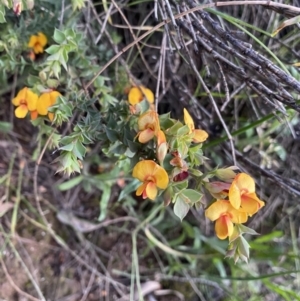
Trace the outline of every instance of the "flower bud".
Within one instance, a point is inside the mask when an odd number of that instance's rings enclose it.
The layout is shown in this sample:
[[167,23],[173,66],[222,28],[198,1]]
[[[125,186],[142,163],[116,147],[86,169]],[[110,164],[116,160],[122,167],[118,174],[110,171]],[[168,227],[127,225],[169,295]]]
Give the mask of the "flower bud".
[[173,177],[173,181],[175,182],[179,182],[183,181],[188,178],[189,174],[187,171],[183,171],[179,173]]
[[39,73],[39,77],[43,82],[47,80],[47,76],[45,72],[44,71],[40,71]]
[[[14,13],[18,16],[20,15],[23,9],[27,9],[31,10],[34,6],[34,1],[32,0],[26,0],[24,6],[22,0],[14,0],[13,3],[13,9]],[[4,4],[8,3],[7,2],[6,0]]]
[[231,167],[218,169],[216,171],[216,175],[220,180],[231,183],[235,177],[236,175],[236,173],[232,170],[238,168],[234,166]]
[[164,142],[158,146],[157,149],[157,158],[160,164],[161,165],[162,165],[165,157],[167,153],[168,147],[166,142]]
[[225,198],[228,194],[229,188],[230,188],[230,184],[228,183],[220,182],[218,181],[214,181],[216,182],[206,183],[205,182],[205,187],[210,193],[213,197],[217,199],[221,199]]
[[171,203],[173,194],[173,190],[171,186],[169,186],[164,192],[162,196],[164,201],[164,206],[166,207]]

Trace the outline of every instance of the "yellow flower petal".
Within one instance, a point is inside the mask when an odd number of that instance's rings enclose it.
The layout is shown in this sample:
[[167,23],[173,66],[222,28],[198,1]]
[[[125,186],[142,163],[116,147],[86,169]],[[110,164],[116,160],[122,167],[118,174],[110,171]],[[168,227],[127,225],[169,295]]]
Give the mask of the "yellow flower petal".
[[234,180],[229,189],[229,200],[231,204],[235,209],[239,209],[241,204],[241,196],[239,188],[236,184],[236,181],[235,183]]
[[154,200],[156,199],[157,193],[157,189],[155,183],[151,182],[149,182],[146,187],[146,194],[149,199]]
[[156,165],[153,174],[153,176],[156,180],[156,186],[161,189],[165,189],[168,186],[169,182],[169,178],[167,173],[164,168],[163,168],[157,164]]
[[215,221],[216,220],[221,216],[227,212],[230,206],[230,204],[228,201],[224,200],[218,200],[212,204],[209,208],[205,210],[205,216],[211,220],[211,221]]
[[37,42],[33,48],[35,54],[43,53],[44,52],[44,48],[38,43]]
[[238,174],[237,174],[233,181],[229,190],[229,200],[233,207],[237,209],[239,209],[241,204],[241,198],[243,194],[255,193],[255,183],[252,177],[244,173],[240,173]]
[[49,111],[48,116],[49,120],[52,121],[53,121],[54,117],[54,113],[50,112]]
[[139,138],[138,139],[140,143],[146,143],[151,140],[154,136],[155,134],[153,130],[149,129],[146,129],[142,131],[138,134],[139,136]]
[[32,35],[30,38],[28,45],[29,48],[34,48],[34,47],[37,42],[38,37],[36,35]]
[[20,104],[20,99],[17,95],[16,97],[12,99],[12,104],[15,106],[19,106]]
[[18,106],[15,110],[15,116],[18,118],[23,118],[27,115],[28,111],[28,109],[26,105],[22,105]]
[[136,193],[137,197],[138,196],[142,195],[143,191],[146,189],[147,183],[143,183],[137,188]]
[[141,89],[143,94],[142,95],[142,100],[144,97],[144,95],[149,103],[153,103],[154,101],[154,96],[153,92],[149,89],[141,86],[140,89]]
[[23,101],[26,99],[26,96],[28,88],[26,87],[25,87],[19,91],[17,95],[12,101],[13,105],[18,106],[22,103],[20,102]]
[[61,95],[58,91],[51,91],[50,94],[51,106],[53,106],[56,102],[58,96],[62,96]]
[[43,93],[38,99],[36,108],[39,114],[42,115],[47,115],[48,111],[48,109],[51,105],[51,99],[50,94],[48,91],[47,93]]
[[128,100],[131,105],[135,105],[142,101],[143,99],[143,95],[139,88],[137,87],[132,87],[129,92],[128,96]]
[[166,142],[166,138],[164,132],[161,130],[159,130],[157,134],[157,145],[160,146],[161,144]]
[[204,142],[208,137],[208,133],[206,131],[198,129],[196,129],[192,132],[194,133],[193,140],[194,142],[199,143]]
[[155,131],[156,134],[160,129],[158,115],[155,111],[147,111],[138,118],[138,126],[139,130],[143,130],[147,128],[150,128]]
[[193,133],[192,132],[195,128],[193,119],[192,118],[186,109],[184,107],[184,121],[187,126],[188,126],[190,130],[189,133]]
[[153,103],[154,101],[154,96],[153,92],[149,89],[142,86],[138,87],[132,87],[129,92],[128,96],[128,100],[131,105],[135,105],[142,101],[145,97],[149,103]]
[[240,210],[238,210],[231,206],[229,206],[228,211],[228,215],[229,213],[232,222],[238,224],[244,223],[246,222],[248,218],[248,214],[247,213]]
[[38,97],[38,95],[33,92],[29,89],[27,89],[26,94],[26,98],[27,106],[29,111],[35,111],[36,109]]
[[252,177],[245,173],[240,173],[235,177],[234,181],[240,190],[243,190],[247,192],[247,193],[251,193],[255,192],[255,183]]
[[153,175],[153,173],[155,169],[157,164],[154,161],[150,160],[144,160],[139,162],[138,162],[133,169],[132,176],[143,182],[146,181],[149,176]]
[[252,194],[246,194],[242,196],[241,201],[241,210],[245,212],[251,216],[254,214],[261,208],[265,205],[265,203],[259,199],[255,193],[250,193]]
[[225,239],[233,233],[233,224],[229,218],[228,216],[223,216],[216,221],[215,226],[215,230],[216,234],[219,239]]
[[41,32],[39,32],[37,36],[38,43],[43,47],[46,46],[47,42],[47,37]]

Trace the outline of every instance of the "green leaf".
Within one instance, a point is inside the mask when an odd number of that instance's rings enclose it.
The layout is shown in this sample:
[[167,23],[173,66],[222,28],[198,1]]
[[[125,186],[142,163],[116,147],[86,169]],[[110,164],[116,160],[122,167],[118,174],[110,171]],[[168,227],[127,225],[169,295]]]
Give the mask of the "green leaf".
[[66,37],[69,41],[74,39],[76,38],[76,34],[73,28],[69,28],[65,30],[65,35]]
[[258,233],[254,230],[242,224],[238,224],[236,225],[239,229],[239,231],[242,235],[244,233],[252,235],[259,235],[259,233]]
[[187,188],[188,184],[188,181],[187,180],[173,184],[174,191],[177,193],[178,193]]
[[118,132],[114,130],[110,129],[106,127],[105,130],[107,137],[110,141],[111,142],[113,143],[117,141],[118,139]]
[[185,201],[186,203],[193,204],[202,200],[203,194],[200,193],[192,189],[186,189],[181,192],[181,196]]
[[288,26],[296,24],[300,22],[300,16],[296,16],[296,17],[291,18],[287,20],[286,20],[279,25],[279,27],[270,35],[273,37],[279,33],[282,29]]
[[[53,38],[56,43],[61,44],[66,40],[66,37],[64,33],[58,29],[55,29],[54,33]],[[54,44],[53,46],[55,46]]]
[[150,103],[146,100],[144,100],[142,101],[136,105],[136,106],[141,113],[141,114],[149,110],[150,106]]
[[238,253],[244,261],[248,262],[249,257],[250,253],[249,248],[250,250],[250,247],[246,239],[242,236],[240,236],[238,240]]
[[109,104],[113,105],[113,106],[117,104],[119,101],[114,97],[108,94],[104,94],[103,99],[106,104],[108,103]]
[[59,51],[61,47],[62,46],[56,45],[52,45],[46,49],[44,50],[51,55],[57,54]]
[[60,58],[59,60],[60,62],[63,66],[66,71],[68,71],[67,64],[66,64],[68,60],[68,55],[66,49],[61,49],[59,54],[60,54],[59,58]]
[[174,135],[176,135],[179,129],[183,127],[183,124],[181,122],[177,121],[174,125],[167,130],[167,134]]
[[191,174],[197,177],[200,177],[204,174],[199,170],[190,168],[189,170],[190,174]]
[[68,144],[59,148],[59,150],[62,150],[70,152],[73,151],[74,145],[74,143],[69,143],[71,144]]
[[110,154],[119,155],[124,154],[126,151],[127,147],[119,141],[117,141],[112,145],[110,146],[108,151]]
[[0,122],[0,132],[5,133],[7,133],[11,131],[12,129],[12,124],[8,122]]
[[178,145],[178,151],[181,155],[184,159],[185,158],[189,150],[189,146],[184,142],[180,142]]
[[52,66],[52,71],[55,77],[59,79],[59,75],[61,71],[61,67],[59,62],[55,61]]
[[119,195],[117,202],[118,202],[125,198],[137,189],[141,184],[141,182],[137,180],[134,180],[129,183],[129,184],[124,187]]
[[58,189],[61,191],[66,191],[71,189],[79,184],[80,184],[83,179],[83,176],[78,176],[74,178],[63,183],[59,185],[58,184]]
[[84,158],[86,151],[86,147],[81,143],[82,142],[78,140],[75,145],[73,151],[73,152],[76,156],[78,159],[83,160],[83,156]]
[[109,203],[111,192],[111,188],[109,185],[102,183],[101,182],[100,188],[101,186],[102,193],[100,201],[100,214],[98,218],[99,221],[103,221],[106,217],[107,213],[107,208]]
[[1,3],[0,5],[0,23],[6,23],[5,14],[5,8]]
[[184,125],[184,126],[178,129],[177,134],[179,136],[184,136],[188,134],[189,132],[189,127],[186,125]]
[[85,0],[72,0],[72,4],[73,10],[79,9],[78,10],[84,7],[84,4]]
[[182,222],[183,219],[187,214],[190,208],[190,206],[178,195],[175,202],[173,210],[174,210],[174,214],[179,217],[179,218]]
[[276,238],[280,238],[283,237],[283,232],[281,231],[274,231],[269,234],[268,234],[261,236],[253,241],[256,243],[264,243],[272,241]]
[[135,142],[131,141],[133,140],[126,139],[125,142],[126,140],[125,144],[128,145],[129,148],[131,152],[135,152],[139,149],[140,145],[139,143]]
[[60,140],[60,144],[66,145],[72,143],[74,139],[74,138],[70,136],[66,136],[64,137]]

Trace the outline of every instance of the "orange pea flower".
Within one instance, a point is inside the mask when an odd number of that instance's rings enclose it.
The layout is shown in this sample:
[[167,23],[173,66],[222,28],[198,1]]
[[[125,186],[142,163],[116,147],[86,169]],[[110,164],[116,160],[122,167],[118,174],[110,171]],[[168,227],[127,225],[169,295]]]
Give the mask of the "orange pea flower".
[[244,173],[238,173],[235,177],[229,189],[229,200],[231,204],[234,208],[239,209],[247,213],[251,216],[256,213],[259,209],[266,204],[258,198],[255,193],[255,183],[252,177]]
[[40,32],[36,35],[32,35],[30,38],[28,45],[29,48],[32,48],[35,54],[43,53],[44,51],[44,47],[46,46],[47,42],[47,37],[42,33]]
[[153,92],[149,89],[142,86],[138,87],[132,87],[129,92],[128,96],[128,100],[131,105],[135,105],[142,101],[145,97],[147,99],[149,103],[153,103],[154,101],[154,96]]
[[164,189],[168,186],[169,180],[167,172],[160,166],[152,160],[145,160],[137,163],[133,169],[133,174],[132,172],[133,177],[143,182],[138,188],[136,192],[138,196],[142,195],[143,199],[146,199],[147,197],[152,200],[155,200],[158,190],[157,188]]
[[160,127],[158,115],[155,111],[150,110],[141,115],[138,119],[138,129],[139,127],[138,139],[140,143],[146,143],[151,140],[154,136],[157,136],[160,130]]
[[48,112],[49,107],[53,106],[56,102],[57,97],[61,95],[59,92],[55,91],[50,91],[45,93],[44,93],[38,98],[37,105],[37,112],[41,115],[47,115],[48,113],[48,116],[51,121],[54,119],[54,115],[52,112]]
[[37,105],[38,95],[33,92],[26,87],[24,88],[18,92],[17,96],[12,100],[13,105],[18,106],[15,110],[15,116],[18,118],[24,118],[27,114],[29,111],[32,119],[36,119],[37,115],[36,107]]
[[216,221],[215,226],[216,235],[220,239],[225,239],[233,234],[234,227],[234,223],[239,224],[247,222],[248,217],[247,213],[240,211],[236,209],[231,205],[229,201],[225,200],[218,200],[212,204],[209,208],[205,210],[205,216],[212,221]]
[[193,142],[198,143],[204,142],[208,137],[208,133],[206,131],[198,129],[195,129],[194,121],[186,109],[184,107],[184,119],[185,123],[189,128],[189,133],[192,134],[193,134]]

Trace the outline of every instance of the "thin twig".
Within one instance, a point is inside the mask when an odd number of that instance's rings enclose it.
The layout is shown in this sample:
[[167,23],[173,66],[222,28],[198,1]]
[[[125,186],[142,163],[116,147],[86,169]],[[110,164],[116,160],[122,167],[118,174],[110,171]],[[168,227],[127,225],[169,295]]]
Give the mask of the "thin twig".
[[[192,8],[187,11],[181,13],[174,16],[175,20],[187,15],[193,12],[200,11],[206,8],[211,8],[221,6],[244,5],[263,5],[270,6],[288,8],[300,12],[300,8],[297,8],[293,6],[274,2],[272,1],[234,1],[228,2],[218,2],[205,4]],[[169,19],[161,22],[140,36],[134,41],[129,44],[122,49],[102,67],[90,82],[86,86],[86,88],[90,87],[92,84],[101,73],[116,60],[123,54],[132,47],[149,35],[166,24],[170,23],[172,21]],[[295,79],[284,73],[285,77],[291,81],[289,82],[293,84],[294,89],[300,92],[300,83],[296,84]],[[84,93],[82,90],[80,94]]]
[[30,300],[35,301],[41,301],[41,300],[34,297],[20,289],[15,283],[10,275],[4,262],[1,256],[0,257],[0,261],[2,268],[3,271],[6,277],[10,284],[16,292],[22,296]]

